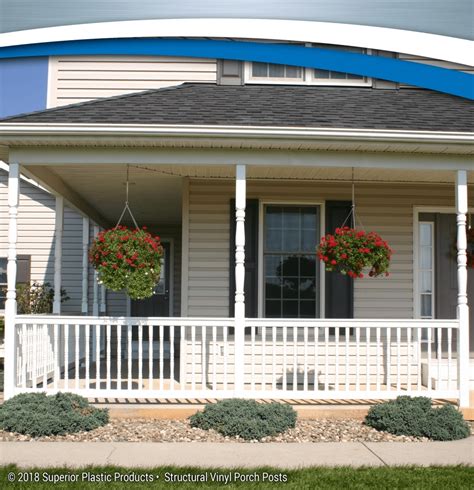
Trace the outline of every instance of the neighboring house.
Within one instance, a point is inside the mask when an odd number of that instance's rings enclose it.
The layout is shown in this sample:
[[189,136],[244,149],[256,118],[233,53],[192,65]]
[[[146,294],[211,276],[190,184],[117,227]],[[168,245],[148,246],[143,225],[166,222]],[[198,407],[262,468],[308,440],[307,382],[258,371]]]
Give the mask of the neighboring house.
[[[61,306],[56,297],[54,316],[12,316],[11,367],[6,396],[23,391],[68,389],[92,397],[168,398],[246,396],[261,398],[385,399],[404,393],[458,399],[463,407],[469,403],[469,352],[474,353],[473,307],[469,316],[465,300],[474,301],[474,271],[465,269],[465,226],[468,219],[467,195],[474,187],[472,103],[461,98],[340,73],[283,66],[206,60],[111,57],[56,57],[49,61],[48,106],[53,108],[0,121],[0,152],[10,166],[10,216],[5,202],[6,174],[0,174],[1,229],[18,227],[19,235],[0,245],[4,258],[9,244],[12,255],[31,257],[31,279],[45,280],[66,288],[72,300]],[[160,234],[167,248],[159,292],[151,301],[130,301],[121,293],[102,294],[85,259],[89,242],[97,227],[114,226],[123,208],[126,165],[130,172],[130,204],[139,223]],[[395,250],[390,277],[352,280],[323,270],[314,253],[321,236],[343,224],[351,208],[354,187],[358,215],[366,230],[378,231]],[[57,197],[23,180],[20,185],[19,216],[15,219],[18,168]],[[456,235],[460,252],[456,259]]]

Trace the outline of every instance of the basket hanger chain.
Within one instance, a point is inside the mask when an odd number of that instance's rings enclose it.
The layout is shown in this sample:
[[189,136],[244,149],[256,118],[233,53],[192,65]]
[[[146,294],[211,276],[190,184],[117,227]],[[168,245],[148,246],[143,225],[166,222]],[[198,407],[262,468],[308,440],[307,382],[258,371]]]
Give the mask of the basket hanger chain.
[[114,229],[114,230],[117,229],[121,222],[124,216],[127,211],[131,217],[136,228],[136,229],[140,229],[136,221],[131,209],[129,205],[129,164],[127,164],[126,167],[126,189],[125,204],[123,210],[117,223]]

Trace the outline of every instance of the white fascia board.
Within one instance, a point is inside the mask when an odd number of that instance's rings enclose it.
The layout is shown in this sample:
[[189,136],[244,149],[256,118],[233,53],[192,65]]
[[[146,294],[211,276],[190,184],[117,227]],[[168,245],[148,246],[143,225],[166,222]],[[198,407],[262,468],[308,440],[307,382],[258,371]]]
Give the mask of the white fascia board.
[[433,142],[474,143],[474,132],[450,132],[428,131],[360,129],[334,128],[278,127],[228,126],[167,125],[115,125],[93,124],[49,124],[39,123],[33,124],[11,123],[1,123],[0,128],[0,141],[15,138],[38,136],[60,137],[65,136],[114,137],[159,137],[164,136],[187,137],[212,137],[219,138],[236,137],[253,139],[263,137],[267,138],[308,139],[360,140],[373,141]]
[[341,46],[353,46],[414,55],[434,59],[443,60],[470,66],[474,66],[474,42],[469,40],[427,33],[398,29],[339,23],[310,21],[258,19],[200,18],[202,19],[163,19],[105,22],[40,28],[0,34],[0,47],[14,46],[41,43],[93,39],[150,37],[151,38],[226,38],[330,44]]

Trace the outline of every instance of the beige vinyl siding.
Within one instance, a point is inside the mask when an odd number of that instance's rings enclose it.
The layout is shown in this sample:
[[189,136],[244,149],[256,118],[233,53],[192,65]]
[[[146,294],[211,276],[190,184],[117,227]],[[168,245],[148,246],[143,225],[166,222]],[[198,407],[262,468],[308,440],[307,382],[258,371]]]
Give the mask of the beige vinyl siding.
[[186,82],[217,82],[217,60],[194,58],[183,58],[140,56],[64,56],[64,57],[50,57],[48,107],[53,107],[100,98],[159,88],[176,85]]
[[[54,254],[54,249],[55,197],[23,180],[20,180],[20,191],[18,215],[18,232],[17,255],[31,255],[31,281],[53,282]],[[0,255],[6,258],[8,246],[8,174],[0,169]]]
[[[355,280],[354,303],[356,318],[413,318],[413,206],[454,206],[454,187],[441,185],[391,184],[375,184],[357,184],[356,189],[357,212],[366,230],[378,231],[390,244],[395,252],[392,260],[391,273],[389,278]],[[189,201],[189,266],[188,289],[188,316],[200,316],[227,317],[229,312],[229,202],[234,194],[234,183],[230,181],[212,181],[190,180]],[[351,184],[341,183],[247,181],[247,198],[257,198],[262,201],[281,202],[315,203],[330,200],[351,200]]]

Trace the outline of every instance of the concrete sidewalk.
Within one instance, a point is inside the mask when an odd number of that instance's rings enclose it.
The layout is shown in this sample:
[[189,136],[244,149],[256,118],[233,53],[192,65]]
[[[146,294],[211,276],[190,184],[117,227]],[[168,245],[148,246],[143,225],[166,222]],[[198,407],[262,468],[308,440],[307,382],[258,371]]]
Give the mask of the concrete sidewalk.
[[89,465],[115,465],[125,467],[153,467],[166,465],[228,468],[270,466],[280,468],[293,468],[315,466],[378,466],[417,465],[421,466],[442,465],[474,465],[474,437],[453,442],[403,443],[392,442],[364,443],[189,443],[111,443],[92,442],[85,443],[63,442],[0,442],[0,465],[15,464],[21,467],[81,467]]

